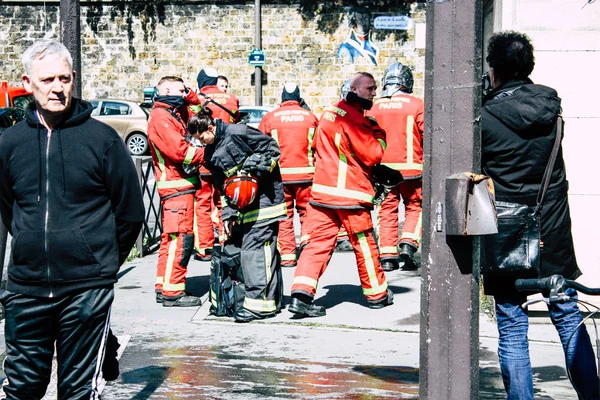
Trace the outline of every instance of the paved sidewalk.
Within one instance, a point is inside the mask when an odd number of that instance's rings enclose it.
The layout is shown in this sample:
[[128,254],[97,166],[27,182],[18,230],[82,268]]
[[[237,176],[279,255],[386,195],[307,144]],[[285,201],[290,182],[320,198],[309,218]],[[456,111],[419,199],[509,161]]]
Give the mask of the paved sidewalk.
[[[209,316],[207,303],[209,262],[192,261],[189,267],[188,290],[204,299],[203,306],[195,308],[167,308],[155,303],[153,286],[157,254],[133,261],[122,267],[112,312],[112,326],[116,335],[129,340],[121,359],[121,376],[117,381],[108,383],[103,392],[103,399],[309,399],[418,399],[420,292],[421,279],[418,272],[395,271],[387,274],[390,287],[395,294],[395,305],[378,310],[369,309],[361,292],[353,253],[335,253],[320,283],[316,303],[327,307],[327,315],[321,318],[297,319],[286,310],[273,319],[243,324],[236,323],[230,318]],[[576,397],[565,376],[562,352],[555,329],[542,318],[535,318],[530,329],[532,361],[536,383],[536,399],[568,400]],[[480,319],[480,399],[502,399],[504,395],[496,355],[497,335],[495,325],[483,314]],[[294,269],[284,268],[285,295],[288,302]],[[56,399],[55,389],[51,388],[44,399]]]

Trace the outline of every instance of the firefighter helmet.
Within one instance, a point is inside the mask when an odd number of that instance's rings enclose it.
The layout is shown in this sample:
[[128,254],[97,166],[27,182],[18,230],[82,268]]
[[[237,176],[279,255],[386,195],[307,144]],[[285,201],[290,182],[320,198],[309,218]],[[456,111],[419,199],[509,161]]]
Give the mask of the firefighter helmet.
[[406,88],[405,92],[412,93],[413,89],[413,85],[414,81],[411,69],[407,66],[399,62],[390,65],[385,71],[382,80],[382,87],[384,88],[389,85],[394,85],[403,86]]
[[346,96],[347,94],[350,90],[350,85],[351,79],[347,79],[342,85],[340,91],[340,99],[346,99]]
[[230,205],[240,210],[245,208],[256,200],[258,193],[258,179],[250,175],[234,175],[234,176],[227,178],[224,183],[225,195]]

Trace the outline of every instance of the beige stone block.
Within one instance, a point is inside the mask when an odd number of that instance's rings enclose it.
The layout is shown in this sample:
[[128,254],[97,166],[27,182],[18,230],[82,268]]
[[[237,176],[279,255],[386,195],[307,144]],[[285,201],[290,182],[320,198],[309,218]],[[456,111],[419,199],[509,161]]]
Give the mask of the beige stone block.
[[557,90],[562,99],[563,115],[567,117],[589,118],[600,117],[600,108],[597,103],[597,95],[600,91],[600,79],[597,79],[595,71],[600,64],[600,51],[591,52],[581,51],[559,52],[550,52],[538,51],[535,53],[536,59],[536,65],[532,76],[533,82],[553,87]]
[[586,2],[579,0],[511,0],[510,8],[512,8],[511,21],[507,21],[507,27],[512,25],[512,29],[526,32],[532,39],[537,50],[600,50],[600,7],[592,5],[582,7]]
[[569,192],[571,196],[590,195],[600,196],[600,174],[597,173],[598,145],[600,142],[598,139],[598,128],[600,125],[600,116],[595,118],[565,118],[565,123],[563,145],[563,156],[565,161],[570,188]]
[[597,250],[600,239],[600,232],[597,228],[600,224],[600,213],[594,212],[598,206],[598,196],[588,195],[578,195],[570,193],[569,199],[572,223],[572,231],[576,255],[579,266],[584,275],[577,281],[583,284],[593,287],[600,286],[598,282],[598,265],[600,265],[600,254]]

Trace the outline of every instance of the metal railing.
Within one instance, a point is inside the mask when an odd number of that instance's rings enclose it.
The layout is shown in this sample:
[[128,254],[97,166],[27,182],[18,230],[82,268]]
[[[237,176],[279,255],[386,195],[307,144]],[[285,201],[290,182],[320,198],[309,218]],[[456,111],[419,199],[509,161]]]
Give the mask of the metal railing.
[[156,251],[160,246],[161,234],[162,232],[160,199],[157,190],[152,161],[150,156],[133,157],[141,187],[145,210],[145,218],[142,230],[137,240],[136,245],[141,257]]

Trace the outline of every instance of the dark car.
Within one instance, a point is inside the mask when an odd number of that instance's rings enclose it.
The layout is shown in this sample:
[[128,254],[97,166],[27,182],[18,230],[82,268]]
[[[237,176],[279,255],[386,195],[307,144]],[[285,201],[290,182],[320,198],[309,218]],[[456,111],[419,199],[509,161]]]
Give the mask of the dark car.
[[26,113],[20,108],[0,108],[0,135],[5,129],[9,128],[18,122],[24,119]]
[[263,116],[274,109],[273,107],[263,106],[240,106],[240,112],[241,122],[253,127],[257,129]]

